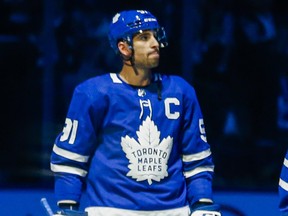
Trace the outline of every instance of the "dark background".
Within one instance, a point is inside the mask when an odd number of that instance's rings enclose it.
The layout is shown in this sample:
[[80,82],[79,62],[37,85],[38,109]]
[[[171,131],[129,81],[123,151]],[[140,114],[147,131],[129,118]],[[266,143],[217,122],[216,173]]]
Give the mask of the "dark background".
[[157,17],[161,25],[165,27],[170,45],[161,52],[161,65],[156,69],[164,73],[181,75],[195,87],[204,115],[208,140],[213,151],[216,168],[214,186],[221,190],[263,190],[276,191],[281,167],[286,151],[288,139],[288,90],[287,86],[288,56],[288,3],[284,0],[181,0],[127,1],[111,0],[103,1],[81,0],[0,0],[0,55],[2,126],[0,140],[0,188],[53,188],[53,178],[49,169],[49,159],[54,140],[62,129],[73,88],[80,82],[90,77],[109,72],[117,72],[120,68],[121,62],[109,46],[107,32],[111,18],[116,12],[126,9],[147,9]]

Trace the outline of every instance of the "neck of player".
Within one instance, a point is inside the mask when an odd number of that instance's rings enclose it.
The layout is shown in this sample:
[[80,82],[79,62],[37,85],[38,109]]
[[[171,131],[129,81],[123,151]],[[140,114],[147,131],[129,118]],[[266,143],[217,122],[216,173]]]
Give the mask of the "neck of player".
[[151,83],[152,75],[152,73],[150,69],[135,68],[137,67],[129,65],[128,64],[124,64],[119,74],[122,80],[128,84],[130,85],[142,87],[147,86]]

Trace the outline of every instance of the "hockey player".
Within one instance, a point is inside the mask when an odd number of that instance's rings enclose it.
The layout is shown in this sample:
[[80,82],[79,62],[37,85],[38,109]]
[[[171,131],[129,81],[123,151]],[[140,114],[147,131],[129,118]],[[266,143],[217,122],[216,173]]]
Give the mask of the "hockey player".
[[212,183],[214,167],[210,147],[207,143],[203,119],[194,89],[180,77],[153,73],[151,69],[157,67],[160,59],[160,48],[167,46],[165,31],[159,25],[157,20],[150,12],[143,10],[133,10],[119,12],[114,16],[110,26],[109,39],[112,47],[123,60],[123,67],[119,73],[110,73],[92,78],[76,86],[69,108],[63,130],[56,139],[51,157],[51,169],[55,174],[55,191],[58,205],[64,215],[83,215],[78,210],[82,189],[85,183],[88,201],[85,211],[90,216],[158,216],[162,215],[169,216],[207,215],[212,216],[220,216],[219,205],[213,204],[212,193]]
[[279,183],[279,196],[280,200],[279,207],[282,216],[288,216],[288,150],[284,159],[284,160],[280,176]]

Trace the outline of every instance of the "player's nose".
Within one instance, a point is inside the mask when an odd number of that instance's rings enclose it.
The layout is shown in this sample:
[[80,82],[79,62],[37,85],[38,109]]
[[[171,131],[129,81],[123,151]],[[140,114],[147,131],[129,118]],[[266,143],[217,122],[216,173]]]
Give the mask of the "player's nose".
[[159,43],[156,37],[153,35],[151,38],[151,47],[155,47],[159,48]]

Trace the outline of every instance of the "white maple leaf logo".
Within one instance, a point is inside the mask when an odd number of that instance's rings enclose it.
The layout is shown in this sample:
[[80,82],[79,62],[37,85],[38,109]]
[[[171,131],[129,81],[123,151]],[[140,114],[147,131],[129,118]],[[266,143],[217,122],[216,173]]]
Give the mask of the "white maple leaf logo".
[[139,129],[136,133],[138,137],[138,142],[133,138],[132,138],[127,135],[121,138],[121,145],[123,150],[126,154],[127,159],[129,159],[129,163],[128,167],[130,170],[127,174],[127,176],[130,176],[138,181],[142,181],[147,180],[150,186],[153,183],[152,180],[159,182],[162,179],[168,176],[167,168],[168,169],[167,163],[169,158],[173,143],[173,138],[169,137],[165,138],[160,142],[160,133],[157,127],[151,119],[148,116],[144,122],[140,125]]

